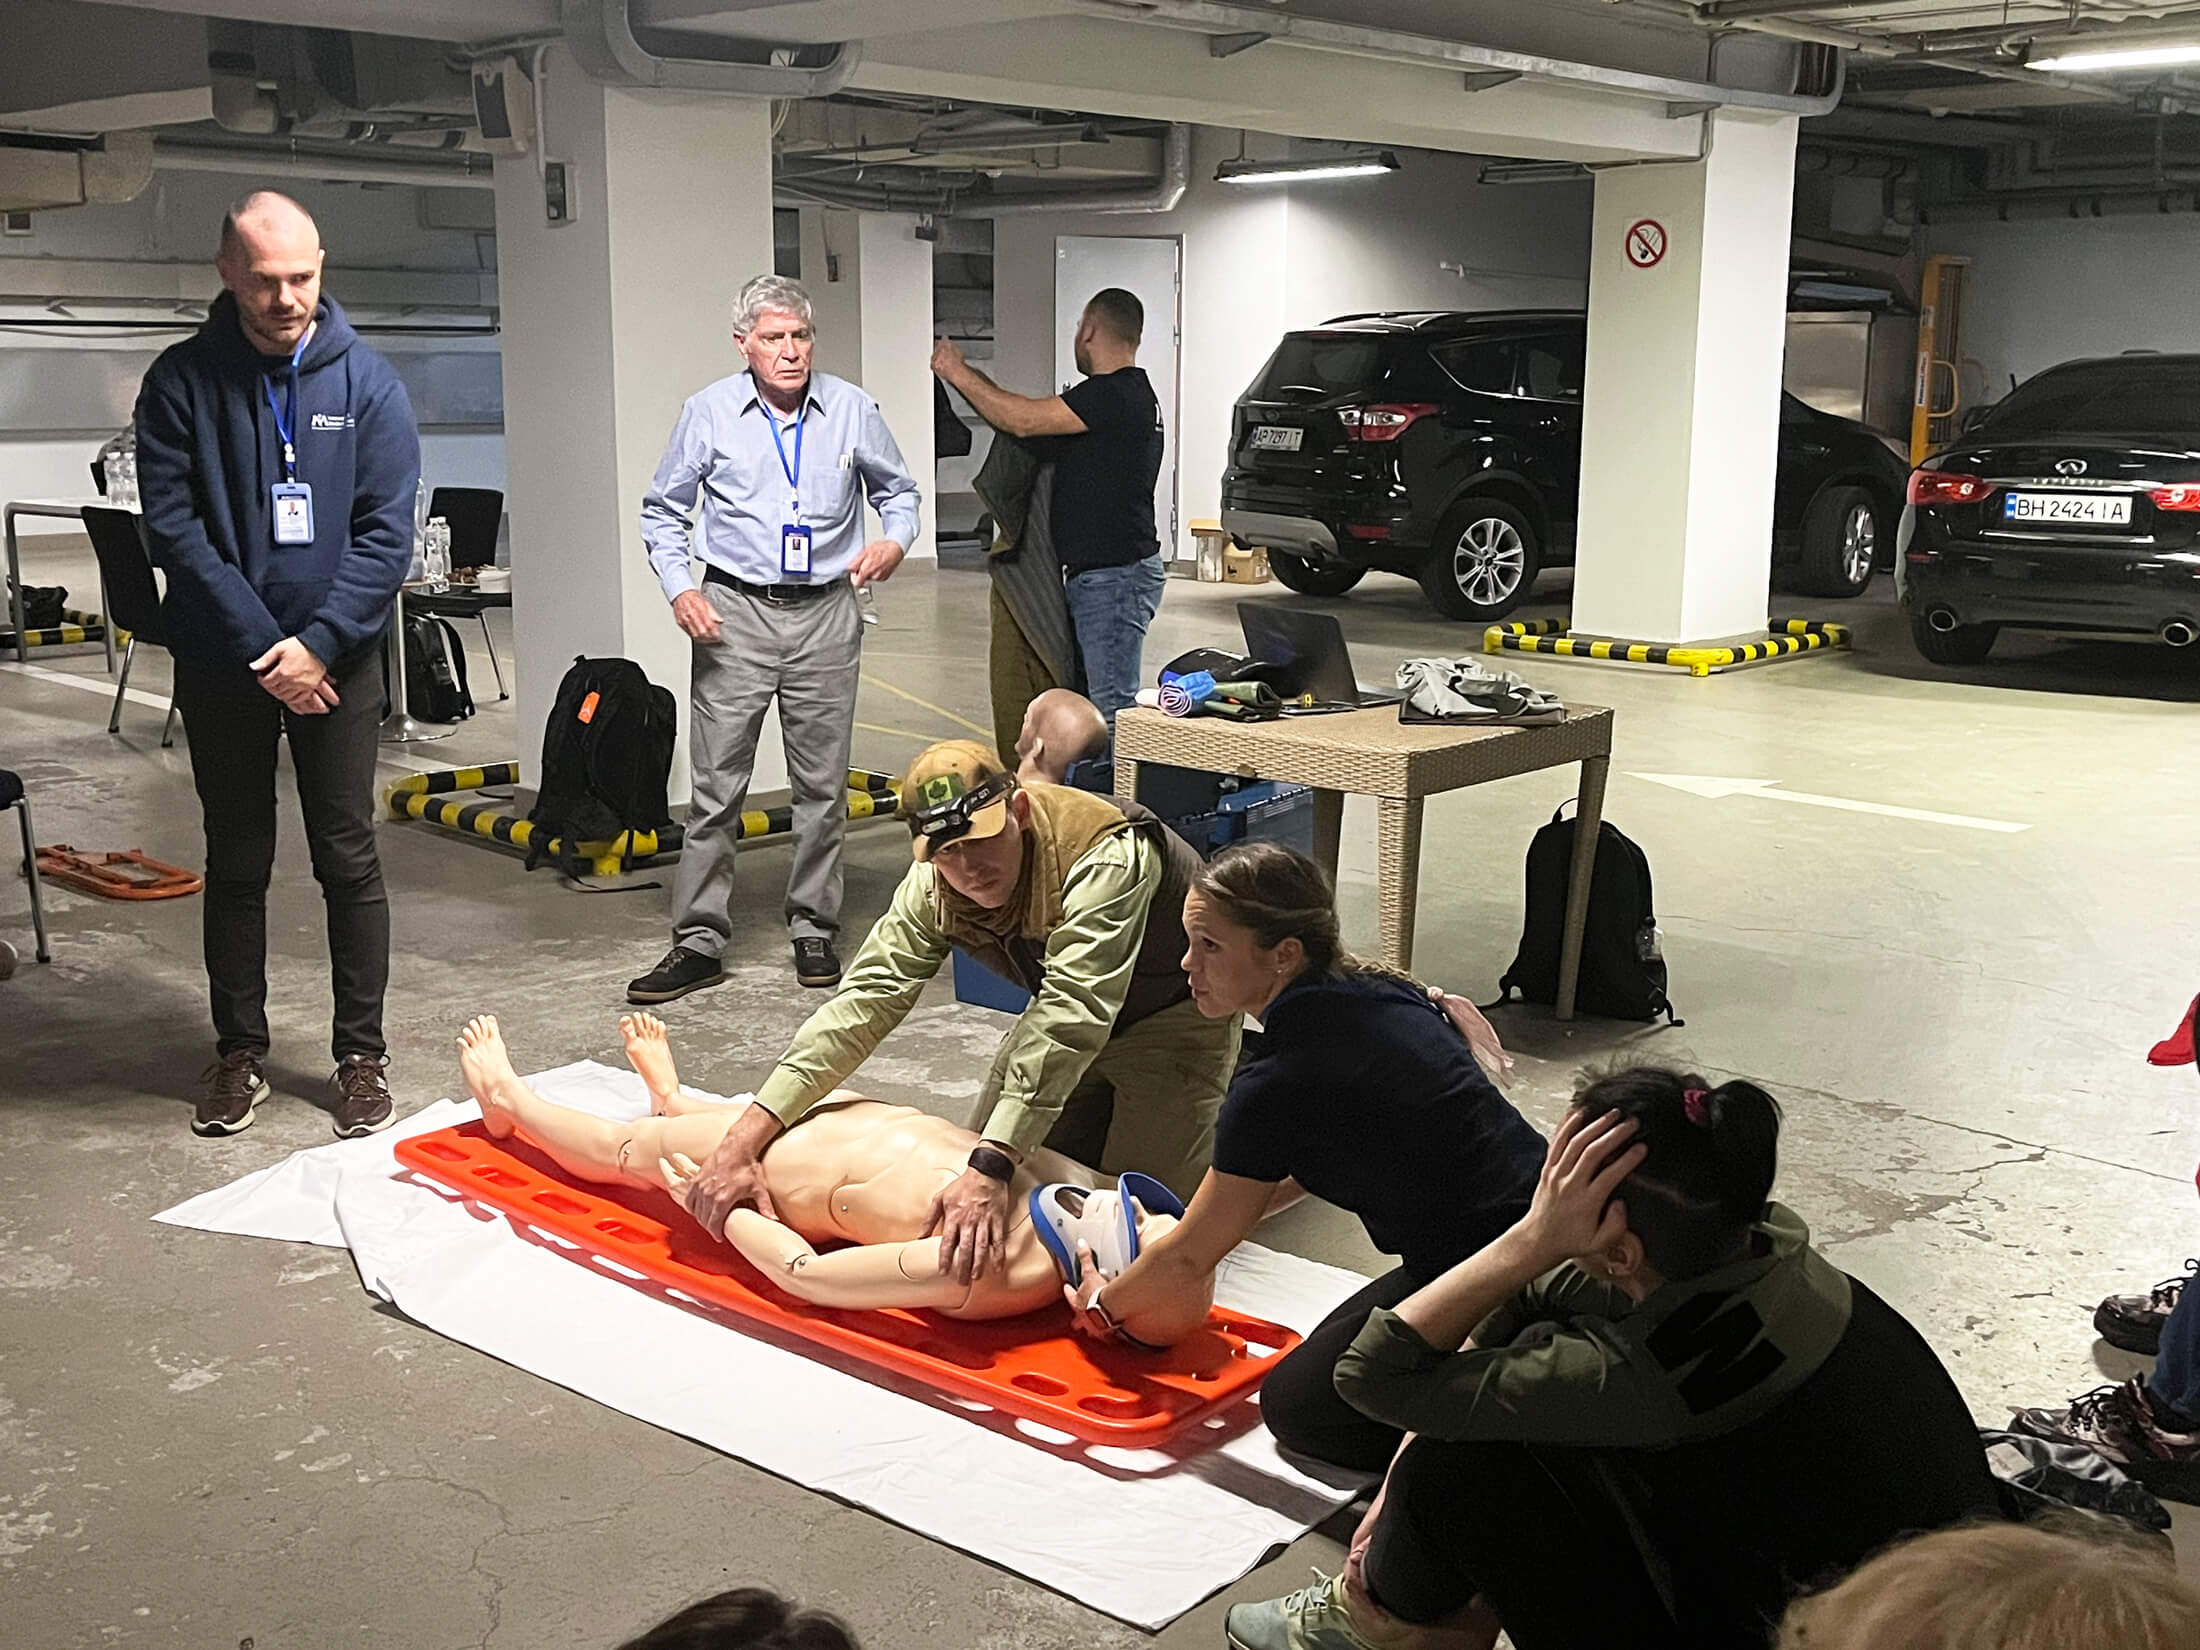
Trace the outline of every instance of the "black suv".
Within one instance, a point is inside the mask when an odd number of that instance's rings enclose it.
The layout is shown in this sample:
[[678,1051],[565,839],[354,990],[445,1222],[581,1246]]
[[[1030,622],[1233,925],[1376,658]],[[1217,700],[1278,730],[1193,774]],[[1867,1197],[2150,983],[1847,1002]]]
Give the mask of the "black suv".
[[[1241,545],[1265,545],[1279,581],[1302,594],[1341,595],[1373,568],[1416,578],[1439,613],[1462,620],[1495,621],[1527,598],[1543,565],[1571,563],[1580,483],[1581,407],[1586,318],[1580,310],[1358,314],[1287,335],[1236,407],[1222,502],[1223,525]],[[1775,551],[1794,560],[1792,582],[1811,595],[1857,596],[1886,557],[1902,507],[1907,466],[1874,431],[1783,395],[1774,520]]]
[[1911,477],[1897,582],[1920,654],[1936,664],[1959,665],[1983,661],[2002,628],[2101,635],[2187,647],[2200,640],[2200,355],[2145,353],[2068,362],[2038,374],[1984,413],[1967,415],[1960,438]]

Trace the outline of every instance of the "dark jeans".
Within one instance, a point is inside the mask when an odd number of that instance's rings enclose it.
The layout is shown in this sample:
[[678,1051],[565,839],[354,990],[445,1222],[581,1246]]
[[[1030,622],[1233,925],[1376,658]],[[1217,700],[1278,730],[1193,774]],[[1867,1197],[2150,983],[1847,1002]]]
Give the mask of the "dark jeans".
[[2163,1328],[2156,1365],[2146,1385],[2185,1418],[2200,1418],[2200,1282],[2187,1284]]
[[379,646],[370,644],[337,663],[330,673],[342,702],[325,716],[291,714],[243,668],[176,655],[173,693],[184,718],[207,846],[203,928],[211,1007],[219,1052],[267,1053],[266,900],[276,849],[277,740],[288,737],[312,866],[327,908],[334,1002],[332,1055],[384,1054],[382,1017],[389,962],[389,911],[373,835],[373,781],[384,692]]
[[1381,1474],[1404,1437],[1402,1431],[1363,1415],[1339,1396],[1334,1383],[1335,1366],[1375,1309],[1395,1307],[1427,1282],[1400,1267],[1374,1280],[1333,1311],[1297,1348],[1280,1360],[1261,1387],[1260,1401],[1264,1422],[1279,1444],[1298,1454],[1335,1466]]
[[1517,1650],[1678,1650],[1682,1639],[1647,1573],[1630,1530],[1600,1481],[1596,1452],[1503,1443],[1458,1443],[1419,1438],[1394,1463],[1364,1564],[1369,1589],[1381,1607],[1411,1623],[1440,1623],[1480,1595],[1496,1610]]

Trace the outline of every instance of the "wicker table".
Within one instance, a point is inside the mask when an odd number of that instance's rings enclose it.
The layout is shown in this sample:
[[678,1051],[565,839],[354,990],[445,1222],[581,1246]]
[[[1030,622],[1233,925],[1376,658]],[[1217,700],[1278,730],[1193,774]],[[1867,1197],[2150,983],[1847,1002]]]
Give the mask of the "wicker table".
[[1172,718],[1143,707],[1120,712],[1115,737],[1115,779],[1118,795],[1135,796],[1140,761],[1309,785],[1315,789],[1317,857],[1335,874],[1345,793],[1374,797],[1379,819],[1379,894],[1382,962],[1398,969],[1410,968],[1413,947],[1423,805],[1428,795],[1572,763],[1580,762],[1579,809],[1556,1008],[1558,1019],[1572,1019],[1591,872],[1609,766],[1614,713],[1606,707],[1571,707],[1565,723],[1533,727],[1459,728],[1401,725],[1393,707],[1258,723],[1238,723],[1215,717]]

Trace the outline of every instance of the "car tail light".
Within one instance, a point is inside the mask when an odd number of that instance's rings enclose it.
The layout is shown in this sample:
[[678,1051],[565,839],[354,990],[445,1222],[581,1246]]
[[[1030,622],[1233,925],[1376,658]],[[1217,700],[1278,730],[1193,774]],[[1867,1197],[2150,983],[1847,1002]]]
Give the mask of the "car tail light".
[[2200,484],[2181,484],[2152,489],[2149,495],[2155,509],[2168,512],[2192,513],[2200,512]]
[[1977,476],[1957,472],[1922,469],[1912,473],[1908,487],[1908,502],[1913,505],[1937,505],[1974,503],[1985,499],[1997,490],[1995,484]]
[[1416,420],[1439,410],[1435,403],[1395,403],[1340,409],[1339,416],[1351,438],[1364,442],[1385,442],[1395,440]]

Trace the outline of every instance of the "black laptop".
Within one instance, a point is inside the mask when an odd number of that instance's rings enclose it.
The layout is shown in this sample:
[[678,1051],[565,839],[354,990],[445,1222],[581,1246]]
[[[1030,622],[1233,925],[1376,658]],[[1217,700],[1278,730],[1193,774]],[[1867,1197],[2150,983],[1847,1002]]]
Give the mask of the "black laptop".
[[[1285,714],[1321,713],[1398,704],[1404,696],[1399,691],[1368,689],[1357,683],[1339,622],[1331,614],[1241,601],[1237,609],[1249,655],[1275,667],[1270,680],[1286,701]],[[1311,706],[1291,702],[1310,696]]]

